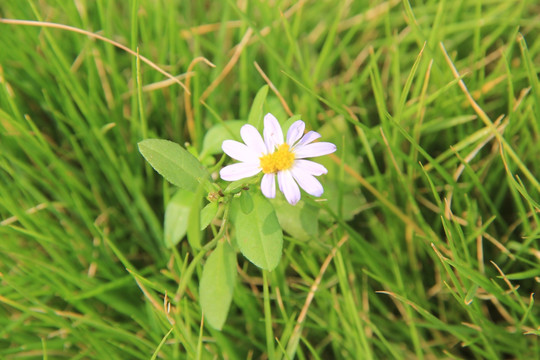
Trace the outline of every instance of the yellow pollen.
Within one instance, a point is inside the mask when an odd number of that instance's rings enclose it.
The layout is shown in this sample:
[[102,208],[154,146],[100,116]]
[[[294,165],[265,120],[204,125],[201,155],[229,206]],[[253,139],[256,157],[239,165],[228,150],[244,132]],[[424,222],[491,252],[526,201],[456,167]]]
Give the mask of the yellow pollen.
[[294,153],[290,152],[288,144],[284,143],[285,144],[280,145],[276,151],[272,153],[265,155],[260,158],[260,166],[265,174],[271,173],[275,173],[279,171],[286,170],[293,166],[294,158]]

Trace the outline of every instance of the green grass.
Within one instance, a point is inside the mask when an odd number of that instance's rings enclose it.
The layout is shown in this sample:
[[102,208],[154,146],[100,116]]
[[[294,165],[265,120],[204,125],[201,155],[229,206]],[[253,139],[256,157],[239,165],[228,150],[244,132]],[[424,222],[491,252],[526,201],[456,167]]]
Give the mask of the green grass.
[[[2,1],[0,14],[0,358],[13,359],[216,359],[357,359],[530,359],[540,357],[540,308],[534,298],[540,283],[540,72],[539,7],[534,0],[410,1],[238,1],[214,2],[147,0],[115,1],[20,1]],[[163,230],[164,206],[176,190],[152,170],[137,150],[137,143],[146,137],[172,140],[200,153],[204,135],[214,124],[233,119],[246,120],[256,91],[266,83],[265,76],[273,83],[264,109],[285,120],[288,109],[339,147],[335,156],[321,159],[330,171],[324,178],[326,202],[309,202],[320,216],[318,235],[302,239],[286,233],[282,261],[274,271],[266,273],[239,256],[240,274],[227,321],[221,333],[202,323],[198,295],[202,264],[185,239],[174,249],[165,248]],[[148,63],[100,38],[42,24],[24,24],[13,19],[63,24],[94,33],[125,46],[174,76],[180,75],[190,94]]]

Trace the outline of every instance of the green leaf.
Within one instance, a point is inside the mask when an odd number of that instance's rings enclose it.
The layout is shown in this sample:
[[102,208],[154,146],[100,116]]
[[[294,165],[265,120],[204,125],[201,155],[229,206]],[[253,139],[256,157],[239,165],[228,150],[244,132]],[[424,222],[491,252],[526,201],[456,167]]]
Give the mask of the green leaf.
[[231,216],[236,232],[236,241],[241,252],[247,259],[260,268],[271,271],[277,266],[282,256],[283,234],[274,209],[268,200],[258,193],[251,196],[253,206],[250,212],[246,213],[244,212],[239,199],[234,198],[231,204]]
[[271,200],[271,202],[275,210],[280,224],[284,231],[288,233],[297,240],[304,241],[318,237],[318,217],[319,208],[303,201],[301,201],[295,205],[291,205],[281,196]]
[[171,183],[179,187],[187,190],[196,191],[199,183],[205,183],[205,186],[209,187],[208,173],[201,163],[191,154],[178,144],[167,140],[155,139],[147,139],[138,143],[139,151],[155,170]]
[[[167,205],[165,212],[164,228],[165,238],[165,244],[167,248],[173,247],[187,234],[190,245],[194,248],[200,248],[200,231],[206,228],[216,215],[218,208],[217,203],[210,203],[201,209],[204,192],[194,193],[184,189],[178,189]],[[199,230],[195,231],[195,226],[198,226]],[[196,239],[198,234],[199,240]]]
[[[533,269],[535,268],[524,271],[510,274],[506,274],[506,278],[510,280],[523,280],[533,278],[539,276],[540,276],[540,269],[537,268]],[[502,278],[502,275],[497,277]]]
[[213,126],[207,131],[205,136],[204,136],[201,154],[201,158],[202,158],[208,155],[213,155],[217,154],[222,153],[222,144],[224,140],[232,139],[236,140],[240,140],[240,130],[242,126],[246,124],[246,122],[241,120],[230,120],[222,123],[217,124]]
[[235,252],[227,242],[221,241],[210,255],[204,265],[199,288],[200,302],[201,308],[206,322],[215,329],[221,330],[225,322],[232,301],[234,288],[236,279],[236,256]]
[[165,244],[168,249],[174,246],[186,235],[188,224],[190,209],[195,198],[195,194],[193,192],[183,189],[179,189],[168,203],[165,212],[164,226],[165,240]]
[[252,185],[257,183],[260,182],[261,176],[260,177],[261,174],[248,178],[246,178],[238,180],[232,182],[227,186],[223,192],[225,194],[235,194],[239,192],[243,189],[247,187],[248,188]]
[[210,202],[201,210],[200,219],[200,230],[204,230],[212,221],[215,217],[218,211],[218,203],[216,202]]
[[248,123],[260,130],[262,129],[263,117],[263,106],[267,96],[269,87],[265,85],[260,88],[256,95],[249,113],[248,118]]
[[248,191],[244,191],[241,195],[239,199],[240,203],[240,207],[242,211],[244,214],[248,214],[252,212],[254,204],[252,199]]

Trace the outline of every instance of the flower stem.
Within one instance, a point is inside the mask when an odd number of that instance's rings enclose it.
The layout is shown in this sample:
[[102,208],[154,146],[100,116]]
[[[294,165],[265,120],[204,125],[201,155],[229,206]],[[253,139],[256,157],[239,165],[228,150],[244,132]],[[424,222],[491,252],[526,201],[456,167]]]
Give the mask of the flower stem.
[[219,231],[213,239],[203,246],[201,250],[197,253],[191,262],[188,266],[181,279],[179,283],[177,293],[175,298],[179,300],[183,294],[187,285],[188,280],[190,279],[193,272],[196,266],[202,259],[205,254],[209,251],[215,247],[220,239],[224,236],[226,227],[228,222],[229,210],[229,204],[227,203],[225,207],[222,224]]

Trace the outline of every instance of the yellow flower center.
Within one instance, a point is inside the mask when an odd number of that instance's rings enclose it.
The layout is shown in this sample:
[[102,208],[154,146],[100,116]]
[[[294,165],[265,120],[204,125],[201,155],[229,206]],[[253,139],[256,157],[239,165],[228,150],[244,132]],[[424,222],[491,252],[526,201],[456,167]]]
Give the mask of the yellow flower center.
[[295,157],[293,153],[289,149],[289,145],[285,143],[280,145],[276,151],[272,153],[265,155],[260,158],[260,166],[265,174],[271,173],[275,173],[279,171],[286,170],[292,167]]

